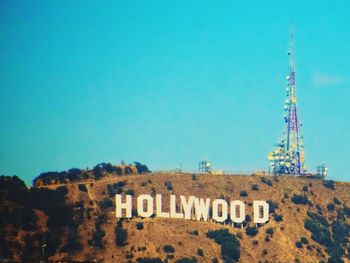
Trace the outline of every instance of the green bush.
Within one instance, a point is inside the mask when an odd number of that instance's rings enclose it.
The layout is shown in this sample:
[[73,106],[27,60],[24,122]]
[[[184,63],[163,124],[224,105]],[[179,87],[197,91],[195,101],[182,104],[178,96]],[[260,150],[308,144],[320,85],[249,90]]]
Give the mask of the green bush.
[[125,192],[126,195],[130,195],[134,196],[134,190],[130,189]]
[[292,196],[291,201],[295,204],[299,204],[304,205],[309,204],[309,201],[307,197],[302,195],[293,195],[293,198]]
[[163,247],[163,251],[166,253],[174,253],[175,251],[174,247],[170,245],[166,245]]
[[107,197],[105,198],[101,201],[99,203],[99,207],[103,210],[114,207],[114,203],[113,202],[110,198]]
[[165,183],[164,184],[167,189],[167,190],[172,191],[173,189],[172,183],[169,181],[165,181]]
[[83,192],[87,192],[87,188],[85,184],[79,184],[78,187],[79,190]]
[[159,258],[137,258],[136,261],[138,263],[163,263],[163,261]]
[[300,242],[304,244],[308,244],[309,242],[307,238],[303,237],[301,237]]
[[312,220],[313,221],[316,223],[318,223],[326,227],[330,226],[329,225],[328,221],[327,220],[324,216],[314,213],[310,211],[308,211],[307,214]]
[[313,221],[309,219],[306,219],[304,222],[304,227],[312,233],[312,234],[311,238],[322,245],[328,246],[332,245],[331,234],[329,230],[325,227],[319,223]]
[[246,234],[249,236],[253,236],[257,235],[258,231],[259,230],[255,227],[252,227],[248,226],[246,230]]
[[341,205],[341,201],[336,197],[333,198],[335,204],[337,205]]
[[101,224],[100,224],[97,222],[96,221],[95,230],[93,233],[93,236],[91,240],[91,245],[97,247],[102,248],[104,247],[103,238],[105,235],[105,231],[101,228]]
[[122,220],[118,220],[117,224],[115,228],[115,242],[117,246],[125,246],[126,244],[127,239],[128,235],[127,230],[123,229],[122,222]]
[[274,202],[270,199],[268,200],[267,201],[267,202],[269,206],[269,213],[274,213],[277,208],[278,208],[278,204]]
[[240,191],[240,196],[243,197],[247,197],[248,195],[247,191],[243,190],[244,191]]
[[272,181],[269,179],[264,177],[260,177],[262,178],[260,179],[262,183],[263,183],[269,186],[272,186]]
[[329,189],[334,190],[335,188],[335,182],[332,180],[324,180],[323,183],[324,186]]
[[266,234],[270,235],[271,237],[274,233],[274,232],[273,228],[269,228],[266,230]]
[[208,231],[206,234],[208,238],[216,240],[215,241],[215,242],[221,245],[221,251],[222,257],[225,263],[234,262],[238,262],[238,261],[240,257],[240,243],[238,239],[226,229],[222,229],[218,230]]
[[110,198],[114,198],[116,194],[121,194],[123,191],[123,184],[124,186],[123,182],[120,182],[116,183],[112,185],[108,184],[107,187],[107,193]]
[[258,184],[254,184],[251,186],[252,190],[257,191],[259,191],[259,185]]
[[197,253],[199,256],[204,257],[204,253],[203,249],[199,248],[198,247]]
[[303,243],[299,241],[298,240],[295,244],[296,247],[298,248],[302,248],[303,247]]
[[282,215],[274,214],[273,213],[273,217],[276,222],[280,222],[283,221],[283,216]]
[[143,164],[142,164],[139,162],[134,162],[136,168],[139,174],[141,174],[150,173],[150,172],[147,166]]
[[329,203],[327,206],[327,210],[331,212],[335,210],[335,205],[333,203]]
[[180,259],[175,261],[175,263],[197,263],[197,259],[194,257],[190,258],[192,259],[188,258],[182,258]]
[[136,227],[139,231],[140,230],[144,229],[144,225],[143,222],[138,222],[136,223]]

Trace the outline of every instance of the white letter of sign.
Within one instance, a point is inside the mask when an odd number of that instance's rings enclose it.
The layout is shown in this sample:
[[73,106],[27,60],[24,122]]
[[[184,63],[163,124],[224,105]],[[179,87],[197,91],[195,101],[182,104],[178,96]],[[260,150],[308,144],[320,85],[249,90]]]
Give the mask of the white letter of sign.
[[184,217],[183,213],[179,212],[181,213],[176,212],[176,196],[174,195],[170,195],[170,217],[173,218],[182,218]]
[[160,194],[156,194],[156,213],[157,217],[166,218],[170,217],[169,212],[163,212],[162,209],[162,195]]
[[[153,209],[153,198],[149,195],[139,195],[137,199],[137,211],[139,216],[144,217],[148,217],[152,216],[154,210]],[[145,212],[144,208],[144,201],[146,201],[146,206],[147,208]]]
[[[224,222],[227,218],[228,217],[227,213],[228,209],[227,207],[227,203],[225,200],[221,199],[217,199],[213,201],[212,206],[213,219],[218,222]],[[221,206],[221,216],[219,216],[219,206]]]
[[122,216],[122,209],[125,209],[126,211],[126,218],[131,218],[132,216],[132,196],[130,195],[126,195],[126,202],[124,203],[122,203],[122,195],[118,194],[116,194],[116,213],[116,217],[121,218]]
[[[265,201],[253,201],[254,219],[254,223],[264,223],[268,221],[269,219],[269,206],[267,202]],[[262,208],[262,215],[261,217],[260,208]]]
[[[236,201],[232,201],[230,205],[230,216],[231,220],[235,223],[242,223],[245,219],[245,206],[243,202],[238,200],[234,200]],[[237,207],[239,207],[239,217],[237,217]]]
[[191,213],[195,197],[194,196],[190,196],[187,203],[186,198],[185,196],[180,196],[181,202],[184,212],[184,219],[191,219]]
[[205,203],[203,198],[195,198],[194,201],[195,205],[195,209],[196,219],[199,221],[202,217],[204,221],[207,221],[208,219],[209,209],[210,203],[210,199],[207,199],[206,198]]

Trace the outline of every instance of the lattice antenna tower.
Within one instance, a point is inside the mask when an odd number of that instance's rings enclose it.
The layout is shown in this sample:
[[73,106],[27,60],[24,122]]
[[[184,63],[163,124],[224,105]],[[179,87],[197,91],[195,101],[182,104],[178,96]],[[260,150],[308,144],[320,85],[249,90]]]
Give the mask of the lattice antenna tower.
[[268,156],[273,174],[284,174],[301,175],[305,174],[307,168],[305,164],[304,152],[303,137],[301,133],[301,128],[302,124],[299,119],[298,113],[296,92],[294,46],[294,32],[292,32],[290,38],[290,48],[288,53],[289,59],[289,73],[287,76],[286,98],[284,107],[285,115],[284,114],[285,128],[284,137],[279,144],[276,144],[277,148],[271,152],[270,152]]

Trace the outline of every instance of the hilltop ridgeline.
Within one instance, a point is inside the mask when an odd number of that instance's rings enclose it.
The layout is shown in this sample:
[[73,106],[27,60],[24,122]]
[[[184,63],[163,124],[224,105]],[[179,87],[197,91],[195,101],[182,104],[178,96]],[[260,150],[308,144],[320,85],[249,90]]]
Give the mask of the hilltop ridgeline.
[[[87,180],[77,181],[65,177],[45,186],[28,188],[18,177],[0,176],[0,262],[37,262],[40,257],[61,262],[170,263],[192,263],[277,262],[350,262],[350,184],[316,179],[286,176],[232,175],[188,174],[134,173],[119,174],[106,165],[98,165],[96,171],[104,167],[95,181],[93,169],[87,172],[91,177]],[[231,200],[241,200],[250,210],[254,200],[266,200],[270,207],[269,221],[265,224],[254,224],[248,211],[244,224],[219,223],[204,221],[164,218],[141,218],[133,211],[133,218],[126,220],[115,218],[115,194],[130,195],[134,196],[133,203],[140,194],[148,194],[154,197],[160,193],[163,198],[163,211],[169,211],[169,195],[195,196],[203,198]],[[45,241],[45,254],[41,256],[41,246]]]
[[40,187],[50,185],[72,183],[78,182],[82,182],[88,180],[99,180],[107,177],[120,176],[132,174],[142,174],[150,172],[147,166],[138,162],[134,162],[134,164],[124,165],[126,164],[117,165],[113,165],[109,163],[101,163],[94,166],[93,169],[88,169],[84,170],[77,168],[72,168],[67,171],[57,172],[46,172],[42,173],[37,177],[33,181],[33,186]]

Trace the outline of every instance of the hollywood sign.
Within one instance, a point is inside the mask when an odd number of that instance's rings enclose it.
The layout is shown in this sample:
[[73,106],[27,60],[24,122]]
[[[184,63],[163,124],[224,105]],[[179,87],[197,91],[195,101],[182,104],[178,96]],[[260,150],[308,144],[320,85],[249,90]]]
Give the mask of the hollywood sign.
[[[239,200],[230,201],[229,203],[223,199],[215,199],[211,201],[209,198],[198,198],[194,196],[190,196],[187,198],[180,194],[180,205],[178,210],[177,207],[176,195],[170,195],[169,211],[163,211],[162,200],[162,194],[156,194],[155,198],[150,195],[142,194],[137,197],[137,215],[144,218],[148,218],[154,216],[162,218],[193,219],[207,221],[212,218],[214,221],[222,223],[223,222],[230,218],[233,223],[242,223],[246,217],[246,213],[245,204]],[[122,195],[118,194],[116,196],[116,218],[132,218],[132,195],[125,195],[125,201],[122,200]],[[266,223],[269,219],[269,204],[265,201],[253,201],[253,223]]]

